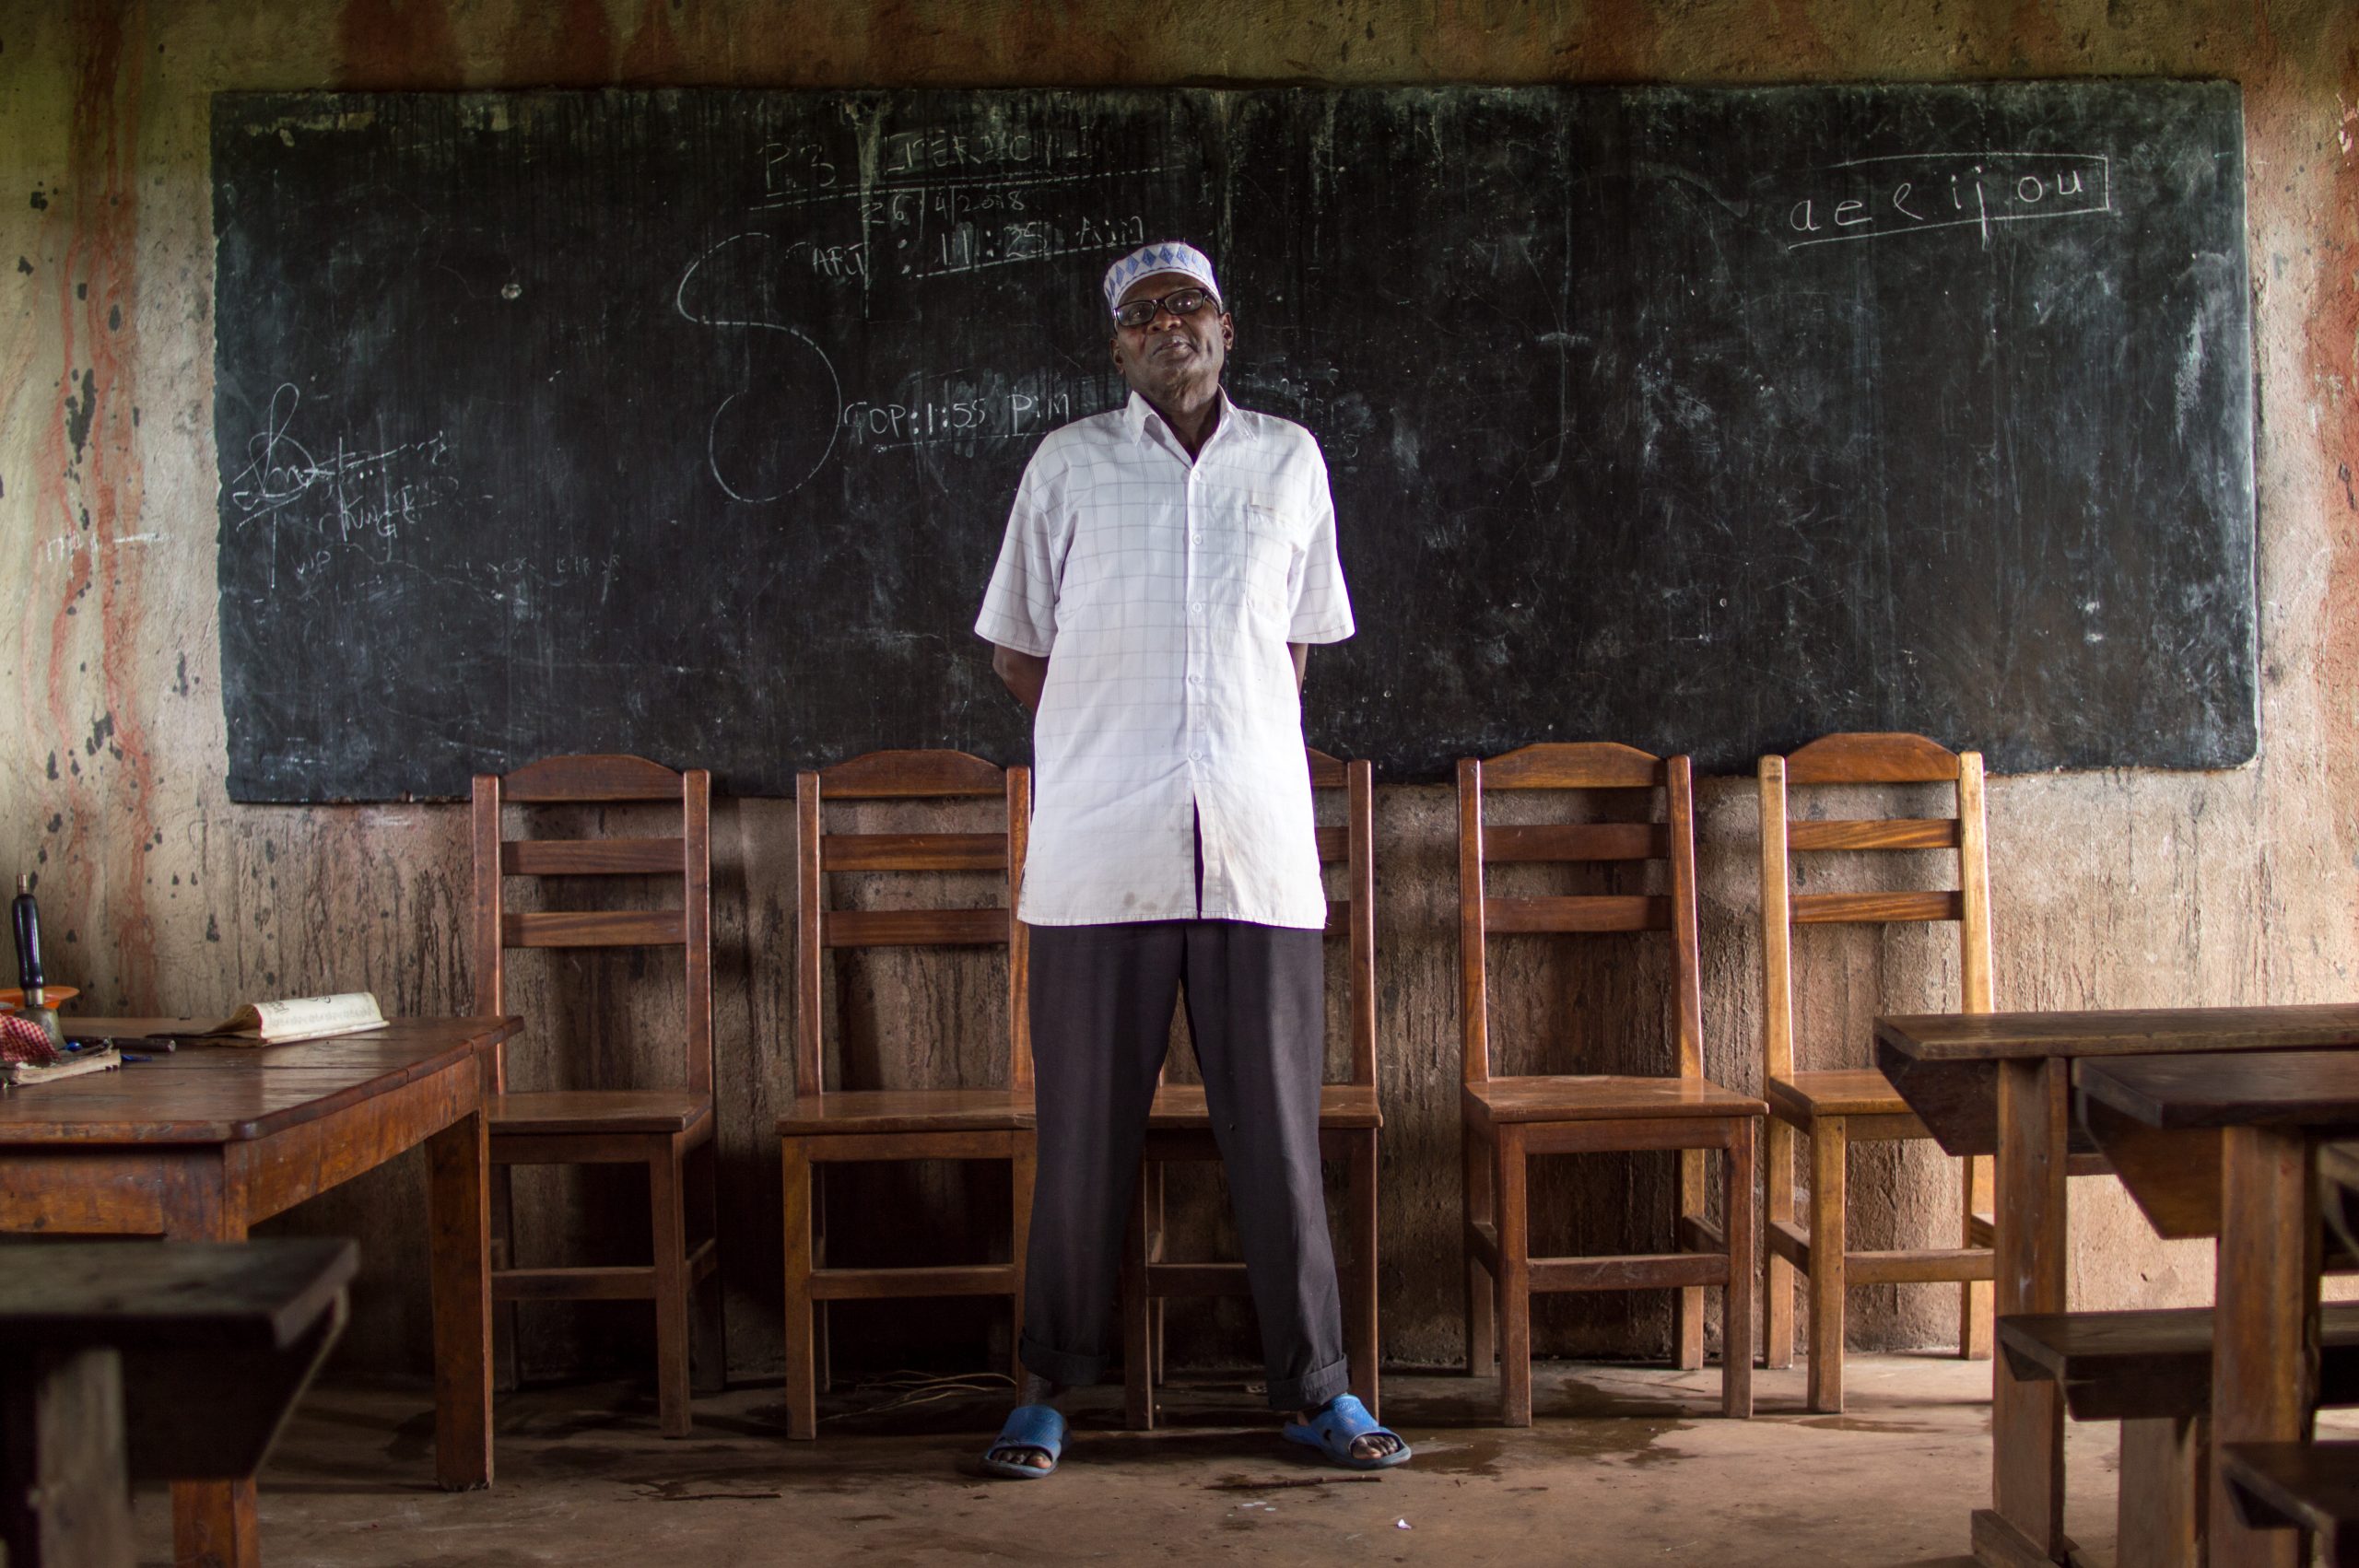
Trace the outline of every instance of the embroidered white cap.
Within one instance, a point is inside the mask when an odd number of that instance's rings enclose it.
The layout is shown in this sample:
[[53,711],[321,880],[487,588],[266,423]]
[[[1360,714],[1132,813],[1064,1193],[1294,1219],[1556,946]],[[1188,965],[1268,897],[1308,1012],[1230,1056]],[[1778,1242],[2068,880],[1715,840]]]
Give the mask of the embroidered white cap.
[[1184,241],[1171,240],[1143,246],[1113,263],[1106,273],[1103,287],[1109,312],[1120,306],[1123,293],[1140,278],[1159,274],[1175,274],[1195,279],[1218,300],[1221,294],[1211,261],[1204,253]]

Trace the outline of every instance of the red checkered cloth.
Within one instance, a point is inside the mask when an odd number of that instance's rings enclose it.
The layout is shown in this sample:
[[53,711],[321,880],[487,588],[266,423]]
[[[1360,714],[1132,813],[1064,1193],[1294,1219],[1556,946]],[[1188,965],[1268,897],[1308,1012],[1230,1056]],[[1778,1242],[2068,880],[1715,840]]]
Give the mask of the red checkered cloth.
[[60,1054],[43,1029],[37,1024],[18,1014],[0,1015],[0,1063],[44,1066],[57,1062]]

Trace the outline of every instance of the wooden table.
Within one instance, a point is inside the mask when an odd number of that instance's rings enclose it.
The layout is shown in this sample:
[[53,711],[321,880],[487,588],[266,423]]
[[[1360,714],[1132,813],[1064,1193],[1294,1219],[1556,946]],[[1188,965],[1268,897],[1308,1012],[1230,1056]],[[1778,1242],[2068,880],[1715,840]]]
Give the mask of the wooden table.
[[[2318,1283],[2321,1249],[2315,1147],[2319,1137],[2359,1126],[2359,1052],[2346,1049],[2274,1053],[2191,1054],[2083,1062],[2077,1074],[2083,1118],[2159,1234],[2167,1237],[2218,1236],[2211,1413],[2213,1454],[2235,1443],[2296,1443],[2308,1435],[2316,1395],[2318,1333]],[[2217,1568],[2294,1568],[2301,1544],[2295,1531],[2250,1529],[2241,1523],[2216,1463],[2211,1481],[2210,1562]]]
[[134,1568],[129,1484],[133,1480],[251,1479],[346,1319],[346,1288],[358,1265],[358,1246],[343,1238],[288,1238],[241,1243],[109,1241],[0,1245],[0,1558],[20,1568]]
[[[2065,1311],[2069,1243],[2065,1181],[2074,1142],[2071,1082],[2075,1062],[2085,1059],[2197,1052],[2300,1049],[2359,1045],[2359,1005],[1895,1016],[1877,1020],[1877,1064],[1950,1154],[1995,1154],[1995,1311],[2000,1315]],[[2071,1560],[2063,1527],[2064,1407],[2057,1385],[2015,1379],[2003,1358],[1993,1358],[1993,1506],[1972,1515],[1972,1549],[1981,1562],[2024,1568]]]
[[[244,1240],[251,1225],[424,1143],[428,1147],[437,1418],[437,1480],[447,1489],[482,1488],[492,1479],[486,1126],[481,1103],[489,1048],[521,1026],[515,1018],[399,1020],[373,1034],[255,1049],[197,1044],[114,1071],[20,1088],[0,1096],[0,1232],[160,1236],[177,1240]],[[250,1480],[181,1482],[173,1486],[175,1558],[183,1568],[258,1564],[254,1484]],[[148,1033],[177,1021],[132,1019],[69,1020],[68,1036]]]

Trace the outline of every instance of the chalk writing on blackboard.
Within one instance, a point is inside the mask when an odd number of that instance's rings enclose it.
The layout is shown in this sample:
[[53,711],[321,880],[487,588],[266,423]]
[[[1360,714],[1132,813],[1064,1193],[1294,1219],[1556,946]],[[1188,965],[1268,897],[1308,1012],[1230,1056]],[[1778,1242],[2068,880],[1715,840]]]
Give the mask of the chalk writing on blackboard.
[[295,568],[299,578],[332,547],[396,539],[407,523],[457,494],[458,483],[449,467],[450,450],[443,434],[383,445],[358,446],[341,435],[324,456],[315,454],[293,431],[301,392],[292,382],[276,386],[260,429],[246,440],[247,463],[224,486],[235,527],[266,520],[272,532],[267,586],[276,589],[279,560],[278,531],[284,523],[323,541],[321,550],[305,544],[305,564]]
[[[752,242],[773,243],[774,237],[757,231],[734,235],[707,249],[687,265],[675,288],[675,309],[681,317],[698,325],[717,329],[775,333],[808,350],[823,370],[834,402],[825,419],[828,436],[817,457],[788,483],[748,483],[723,454],[750,443],[773,448],[791,439],[795,431],[780,430],[778,442],[762,442],[758,431],[750,437],[730,426],[731,410],[747,389],[732,392],[716,405],[706,425],[706,465],[717,486],[734,502],[757,505],[779,501],[802,487],[824,467],[834,449],[841,420],[842,387],[832,362],[817,343],[792,325],[762,318],[757,309],[742,303],[707,302],[696,287],[698,272],[723,251]],[[812,422],[803,420],[796,428],[807,428]]]
[[2112,212],[2109,157],[2098,154],[1992,151],[1889,155],[1838,163],[1823,171],[1824,185],[1795,199],[1784,211],[1784,248],[1790,252],[1803,248],[1944,229],[1976,228],[1986,250],[1998,224],[2095,216]]
[[852,401],[845,405],[841,420],[853,446],[871,452],[886,452],[911,447],[1036,438],[1082,414],[1097,412],[1090,389],[1080,393],[1048,372],[1012,378],[986,369],[967,369],[940,374],[927,373],[906,378],[889,399]]

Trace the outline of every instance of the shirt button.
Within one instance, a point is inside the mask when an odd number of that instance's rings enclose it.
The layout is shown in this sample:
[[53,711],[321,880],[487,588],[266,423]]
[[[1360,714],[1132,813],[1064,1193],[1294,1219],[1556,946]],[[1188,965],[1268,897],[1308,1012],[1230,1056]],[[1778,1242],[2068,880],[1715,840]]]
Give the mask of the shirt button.
[[1194,685],[1201,685],[1201,675],[1191,673],[1186,677],[1188,684]]
[[1204,607],[1201,602],[1191,606],[1191,614],[1200,615],[1203,613]]
[[1201,751],[1191,750],[1188,754],[1188,759],[1192,763],[1201,761]]

